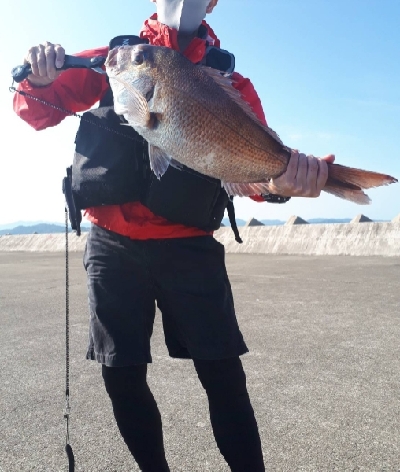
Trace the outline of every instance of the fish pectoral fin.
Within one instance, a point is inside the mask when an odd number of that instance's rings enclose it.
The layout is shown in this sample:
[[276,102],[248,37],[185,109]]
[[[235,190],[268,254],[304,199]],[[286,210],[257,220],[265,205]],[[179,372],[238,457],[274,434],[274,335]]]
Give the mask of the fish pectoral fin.
[[118,104],[113,105],[117,114],[122,114],[132,127],[133,126],[146,127],[151,128],[154,121],[149,108],[146,98],[138,91],[133,87],[127,86],[126,90],[124,90],[121,98],[116,100]]
[[269,194],[269,182],[259,183],[230,183],[222,182],[223,189],[225,189],[229,196],[252,196],[256,195]]
[[150,165],[151,169],[154,173],[158,179],[165,173],[169,166],[171,162],[171,158],[163,151],[159,147],[154,146],[149,143],[148,152],[149,150]]

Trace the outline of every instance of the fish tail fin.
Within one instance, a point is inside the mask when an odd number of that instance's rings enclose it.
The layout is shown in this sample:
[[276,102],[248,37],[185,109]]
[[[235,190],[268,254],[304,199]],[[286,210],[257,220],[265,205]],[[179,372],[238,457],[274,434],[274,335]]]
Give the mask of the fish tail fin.
[[347,167],[337,164],[328,164],[329,172],[329,176],[326,184],[323,190],[336,196],[360,204],[370,204],[370,199],[362,190],[385,185],[397,182],[397,179],[389,175]]

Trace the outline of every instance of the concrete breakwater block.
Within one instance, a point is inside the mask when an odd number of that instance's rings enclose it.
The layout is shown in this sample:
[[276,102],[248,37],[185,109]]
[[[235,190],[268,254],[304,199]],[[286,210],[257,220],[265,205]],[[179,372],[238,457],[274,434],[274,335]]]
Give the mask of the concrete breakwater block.
[[294,225],[309,224],[307,221],[298,216],[294,215],[293,215],[286,221],[285,225],[288,226]]
[[246,223],[244,226],[245,227],[251,227],[260,226],[264,226],[264,224],[258,220],[254,218],[250,218]]
[[352,219],[350,223],[352,224],[361,223],[370,223],[374,221],[372,220],[366,216],[362,214],[360,214],[358,215]]

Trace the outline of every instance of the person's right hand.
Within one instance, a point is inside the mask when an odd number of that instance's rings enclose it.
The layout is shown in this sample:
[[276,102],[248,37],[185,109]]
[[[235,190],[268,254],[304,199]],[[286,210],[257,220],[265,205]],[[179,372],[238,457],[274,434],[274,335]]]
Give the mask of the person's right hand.
[[24,64],[30,63],[32,72],[28,77],[28,81],[35,86],[45,86],[50,84],[64,71],[56,70],[64,65],[65,49],[58,44],[53,44],[47,41],[41,44],[30,48],[24,61]]

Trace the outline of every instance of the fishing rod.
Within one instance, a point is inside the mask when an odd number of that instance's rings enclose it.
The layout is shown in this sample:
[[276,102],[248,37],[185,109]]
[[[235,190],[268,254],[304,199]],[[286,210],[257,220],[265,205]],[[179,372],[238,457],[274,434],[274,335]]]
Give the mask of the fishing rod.
[[[86,68],[91,69],[101,74],[107,74],[102,68],[104,65],[107,58],[102,56],[98,56],[87,58],[65,55],[64,63],[60,68],[56,68],[56,70],[64,70],[74,68]],[[149,40],[140,38],[134,35],[122,35],[114,38],[110,41],[109,50],[111,50],[115,47],[142,44],[148,44]],[[31,65],[28,63],[14,67],[11,72],[14,82],[19,83],[26,79],[32,72]]]
[[[101,74],[105,74],[105,71],[101,68],[103,67],[107,57],[100,56],[90,57],[88,58],[69,55],[65,55],[64,63],[60,68],[56,68],[58,71],[76,68],[84,68],[91,69]],[[27,63],[23,65],[18,65],[11,70],[11,74],[14,82],[19,83],[26,79],[32,72],[31,64]]]

